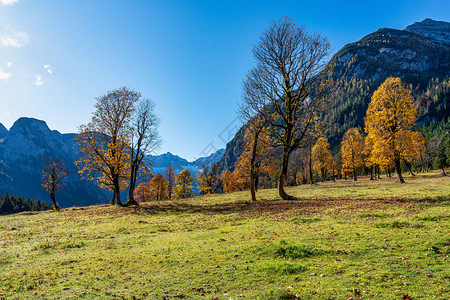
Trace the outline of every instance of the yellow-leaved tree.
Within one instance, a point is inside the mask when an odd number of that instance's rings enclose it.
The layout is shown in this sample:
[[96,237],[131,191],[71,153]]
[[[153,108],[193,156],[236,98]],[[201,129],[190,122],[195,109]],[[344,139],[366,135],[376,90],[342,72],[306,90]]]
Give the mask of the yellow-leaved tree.
[[183,169],[175,178],[175,185],[176,183],[174,190],[175,198],[177,199],[181,199],[186,198],[194,196],[193,195],[192,187],[193,179],[190,173],[187,169]]
[[333,172],[334,165],[333,161],[333,157],[331,151],[329,150],[330,146],[329,142],[328,142],[327,138],[322,137],[318,139],[318,140],[312,149],[313,169],[321,175],[321,180],[324,181],[326,176],[327,172]]
[[222,189],[224,193],[228,193],[232,191],[231,189],[230,182],[231,174],[232,174],[230,170],[225,170],[222,174],[220,178],[220,179],[222,183]]
[[[235,172],[244,176],[248,182],[251,189],[252,199],[255,202],[257,189],[260,182],[264,182],[269,183],[275,179],[278,171],[278,165],[275,163],[274,154],[275,149],[271,147],[271,138],[269,130],[267,127],[256,128],[254,124],[250,124],[245,133],[244,140],[244,148],[243,152],[235,164]],[[255,131],[259,131],[255,140]],[[254,184],[252,190],[252,179]],[[257,138],[257,143],[254,142]]]
[[412,141],[417,154],[416,158],[418,158],[421,167],[421,171],[424,173],[427,160],[426,141],[424,135],[419,132],[413,132]]
[[122,205],[120,198],[120,192],[128,186],[128,179],[130,172],[130,150],[129,143],[131,136],[130,123],[132,115],[134,111],[134,104],[138,101],[140,94],[125,87],[111,91],[105,95],[97,98],[96,109],[93,114],[91,122],[86,125],[80,125],[79,133],[76,137],[76,144],[82,155],[75,163],[80,167],[79,172],[83,178],[96,181],[100,187],[113,191],[113,196],[111,200],[111,204],[115,204]]
[[398,182],[405,183],[401,173],[401,162],[403,146],[411,141],[410,129],[414,126],[417,113],[410,91],[405,87],[400,78],[388,77],[374,93],[371,98],[365,120],[365,131],[373,144],[370,155],[372,163],[382,166],[394,166],[396,171]]
[[342,140],[341,145],[342,171],[345,172],[353,172],[353,178],[356,182],[357,178],[357,172],[360,168],[364,167],[364,139],[363,137],[357,128],[349,128],[345,133]]

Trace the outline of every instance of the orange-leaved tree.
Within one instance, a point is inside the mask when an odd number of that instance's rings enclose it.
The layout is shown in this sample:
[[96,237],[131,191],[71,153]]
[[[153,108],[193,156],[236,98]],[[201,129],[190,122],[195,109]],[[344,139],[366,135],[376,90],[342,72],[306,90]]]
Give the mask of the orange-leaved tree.
[[356,182],[357,178],[357,172],[360,168],[364,167],[364,139],[363,137],[357,128],[351,128],[346,131],[343,137],[341,144],[342,171],[346,172],[353,172],[353,178]]
[[312,149],[313,169],[321,175],[321,179],[323,182],[328,171],[333,171],[334,166],[333,161],[333,157],[331,151],[329,150],[330,146],[329,142],[328,142],[327,138],[322,137],[318,139],[318,140]]
[[142,202],[146,202],[151,200],[151,193],[150,186],[149,182],[143,182],[139,184],[134,191],[134,196],[137,201]]
[[175,198],[177,199],[181,199],[186,198],[194,196],[193,195],[192,187],[193,179],[190,173],[187,169],[184,169],[176,176],[175,181],[176,186],[175,186],[174,190]]
[[164,179],[166,180],[168,188],[168,198],[171,199],[173,198],[173,191],[175,184],[175,172],[173,167],[172,166],[168,166],[165,171],[164,174]]
[[113,191],[113,196],[111,200],[111,204],[115,204],[122,205],[120,198],[120,192],[128,186],[128,179],[130,172],[130,163],[129,142],[131,137],[130,126],[131,117],[134,111],[134,104],[138,101],[140,94],[125,87],[108,92],[107,94],[96,99],[95,109],[90,123],[80,126],[79,133],[76,137],[76,144],[81,155],[76,162],[80,169],[79,172],[83,178],[90,180],[96,180],[99,186]]
[[371,98],[365,120],[365,131],[373,143],[371,154],[370,153],[372,162],[379,163],[379,165],[394,165],[396,172],[398,181],[404,183],[401,171],[402,145],[410,139],[410,130],[415,124],[415,120],[417,113],[410,90],[405,87],[400,78],[388,77],[374,93]]
[[160,173],[157,173],[149,182],[150,198],[153,200],[160,200],[167,199],[168,195],[168,186],[167,182],[164,178]]
[[[244,149],[241,155],[235,164],[235,168],[239,174],[246,176],[251,190],[252,200],[256,202],[256,194],[259,182],[265,179],[267,182],[271,182],[273,178],[277,175],[278,166],[275,162],[275,150],[272,146],[271,136],[268,127],[257,127],[251,122],[246,130],[244,138]],[[258,142],[255,142],[255,137]],[[257,133],[255,136],[255,130]]]

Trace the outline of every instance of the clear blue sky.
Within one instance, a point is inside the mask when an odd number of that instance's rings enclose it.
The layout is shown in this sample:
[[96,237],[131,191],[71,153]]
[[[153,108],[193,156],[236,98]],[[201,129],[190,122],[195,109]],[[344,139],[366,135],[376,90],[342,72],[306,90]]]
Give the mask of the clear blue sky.
[[123,1],[107,0],[0,0],[0,122],[8,128],[20,117],[25,116],[45,120],[50,128],[64,133],[77,131],[78,126],[88,122],[94,109],[95,98],[115,88],[127,86],[141,92],[143,96],[155,100],[157,113],[161,118],[160,133],[164,143],[159,153],[170,152],[191,160],[216,148],[223,148],[234,132],[237,104],[240,99],[242,79],[253,65],[251,49],[270,22],[284,16],[291,17],[311,31],[319,31],[329,38],[333,54],[347,43],[353,42],[382,27],[401,29],[414,22],[429,18],[450,22],[450,1],[384,1],[304,1],[300,0],[286,1],[212,1],[132,0]]

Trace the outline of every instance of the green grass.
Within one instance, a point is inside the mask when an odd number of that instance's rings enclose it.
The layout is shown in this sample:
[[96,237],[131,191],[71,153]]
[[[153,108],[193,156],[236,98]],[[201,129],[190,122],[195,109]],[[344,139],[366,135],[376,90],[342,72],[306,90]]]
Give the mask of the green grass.
[[34,213],[25,213],[0,217],[0,298],[128,299],[219,299],[295,299],[296,295],[302,299],[401,299],[404,294],[416,299],[450,299],[450,177],[441,177],[438,172],[405,177],[407,184],[397,184],[393,178],[374,181],[363,178],[356,182],[344,180],[289,188],[288,192],[302,199],[291,201],[280,200],[275,189],[258,192],[259,202],[252,203],[248,192],[206,196],[189,199],[145,204],[138,208],[127,208],[100,206]]

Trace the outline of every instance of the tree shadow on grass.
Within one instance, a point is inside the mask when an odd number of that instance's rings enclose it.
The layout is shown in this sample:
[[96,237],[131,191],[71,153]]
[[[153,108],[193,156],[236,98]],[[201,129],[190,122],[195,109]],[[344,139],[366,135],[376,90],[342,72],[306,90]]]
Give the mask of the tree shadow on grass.
[[398,197],[394,198],[387,198],[371,199],[363,198],[359,199],[342,197],[313,199],[291,200],[269,200],[263,199],[255,202],[249,201],[243,201],[214,204],[200,204],[184,203],[180,201],[163,201],[150,203],[146,203],[136,207],[124,208],[119,209],[136,213],[150,214],[154,215],[159,214],[169,214],[200,213],[208,215],[227,214],[239,214],[259,216],[267,213],[274,214],[282,214],[295,211],[295,215],[302,214],[311,214],[320,212],[330,208],[338,208],[348,210],[362,210],[383,209],[383,206],[387,204],[403,206],[409,206],[417,204],[435,204],[439,202],[445,203],[450,201],[450,196],[441,196],[418,199],[411,199]]

